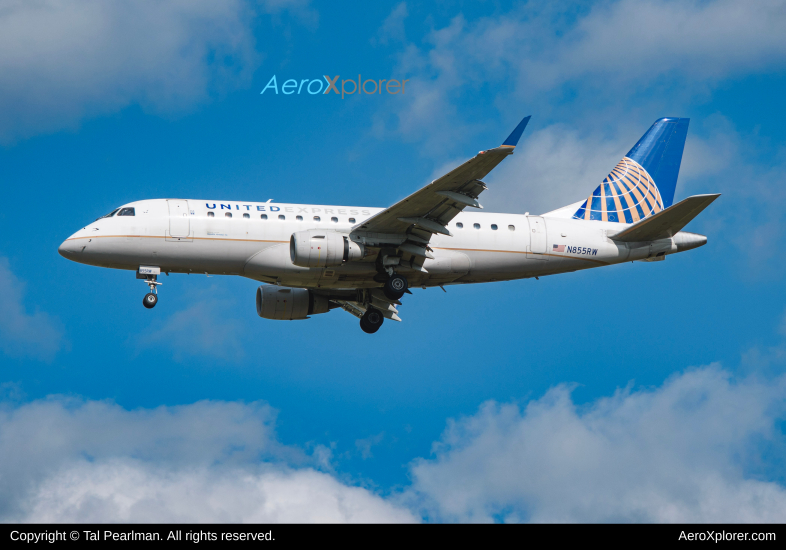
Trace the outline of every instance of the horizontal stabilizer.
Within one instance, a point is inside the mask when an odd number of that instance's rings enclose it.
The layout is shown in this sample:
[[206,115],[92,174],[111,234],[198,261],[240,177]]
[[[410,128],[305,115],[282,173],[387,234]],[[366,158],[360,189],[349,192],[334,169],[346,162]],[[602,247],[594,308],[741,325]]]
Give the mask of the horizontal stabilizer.
[[709,194],[692,196],[635,224],[620,232],[609,236],[613,241],[628,242],[643,242],[672,237],[677,233],[716,199],[721,195],[719,194]]

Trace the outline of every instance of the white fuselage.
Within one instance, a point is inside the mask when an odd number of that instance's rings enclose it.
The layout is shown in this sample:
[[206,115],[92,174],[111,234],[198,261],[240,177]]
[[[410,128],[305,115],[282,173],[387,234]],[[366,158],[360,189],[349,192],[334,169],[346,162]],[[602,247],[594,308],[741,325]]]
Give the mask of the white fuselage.
[[[285,286],[312,288],[359,288],[380,286],[373,278],[379,272],[375,265],[376,255],[335,267],[305,268],[293,265],[290,259],[290,236],[295,232],[310,229],[332,230],[349,233],[351,229],[382,210],[378,208],[202,200],[158,199],[134,202],[124,206],[134,208],[135,215],[100,218],[68,238],[59,249],[64,257],[77,262],[109,268],[136,270],[141,266],[155,266],[167,273],[202,273],[236,275]],[[422,271],[407,271],[411,286],[486,282],[516,279],[566,272],[629,261],[662,259],[664,255],[701,246],[707,238],[685,232],[649,243],[617,243],[606,236],[625,228],[625,224],[558,217],[490,213],[474,211],[459,213],[447,227],[453,236],[435,235],[430,242],[434,257],[425,261]]]

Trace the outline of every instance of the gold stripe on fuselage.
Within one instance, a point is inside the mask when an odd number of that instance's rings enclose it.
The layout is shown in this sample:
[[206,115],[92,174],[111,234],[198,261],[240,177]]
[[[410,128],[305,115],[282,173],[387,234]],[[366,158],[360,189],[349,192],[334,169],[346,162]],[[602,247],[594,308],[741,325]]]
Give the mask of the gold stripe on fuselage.
[[[446,247],[432,247],[433,249],[442,250],[458,251],[489,252],[515,254],[534,254],[529,252],[523,251],[500,250],[484,249],[452,248]],[[136,238],[167,239],[163,236],[135,235],[102,235],[98,236],[91,236],[70,238],[66,241],[85,239],[104,238],[123,238],[132,237]],[[240,242],[256,242],[279,243],[286,243],[290,241],[246,239],[238,239],[202,237],[192,237],[193,240],[235,241]],[[609,262],[576,256],[558,255],[545,253],[539,255],[557,258],[582,260],[605,265],[610,263]]]
[[204,240],[225,241],[248,242],[286,243],[290,241],[270,240],[248,239],[220,238],[206,237],[183,237],[161,236],[139,235],[97,235],[91,236],[70,238],[65,241],[85,239],[108,238],[138,238],[161,239],[179,239]]

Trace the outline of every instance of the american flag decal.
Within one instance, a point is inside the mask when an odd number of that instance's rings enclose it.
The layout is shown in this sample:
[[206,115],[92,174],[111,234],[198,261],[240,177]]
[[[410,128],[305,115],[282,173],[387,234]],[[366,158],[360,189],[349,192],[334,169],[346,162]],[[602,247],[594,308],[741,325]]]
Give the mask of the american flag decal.
[[554,244],[553,247],[553,252],[564,252],[565,250],[565,245],[560,245]]

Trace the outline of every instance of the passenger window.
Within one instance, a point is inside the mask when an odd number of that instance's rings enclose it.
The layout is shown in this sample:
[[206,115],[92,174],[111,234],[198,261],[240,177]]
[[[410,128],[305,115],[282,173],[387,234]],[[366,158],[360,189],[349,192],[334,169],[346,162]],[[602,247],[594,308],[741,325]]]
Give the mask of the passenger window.
[[210,211],[208,212],[207,213],[207,217],[214,217],[214,212]]
[[226,218],[232,218],[232,213],[230,212],[226,212],[225,215]]
[[515,226],[513,225],[508,225],[508,229],[511,231],[515,231]]
[[297,217],[296,215],[296,220],[299,221],[303,221],[303,217],[299,215]]
[[493,230],[497,230],[498,228],[499,227],[495,224],[491,224],[491,229]]
[[463,227],[463,223],[459,222],[457,222],[456,225],[457,228],[462,229]]
[[349,223],[354,223],[352,224],[356,223],[356,219],[352,217],[348,219]]
[[473,226],[476,229],[480,229],[480,224],[476,223],[474,223]]
[[132,207],[128,207],[120,209],[120,212],[116,215],[121,216],[135,216],[135,209]]
[[336,217],[331,217],[331,222],[336,223],[338,222],[338,218]]
[[248,219],[250,219],[250,215],[248,213],[244,213],[243,216],[243,218]]
[[286,220],[285,215],[279,215],[278,218],[280,220]]
[[316,222],[320,222],[321,220],[320,216],[314,216],[313,220]]
[[268,218],[267,214],[261,214],[260,218],[263,220],[267,220]]

